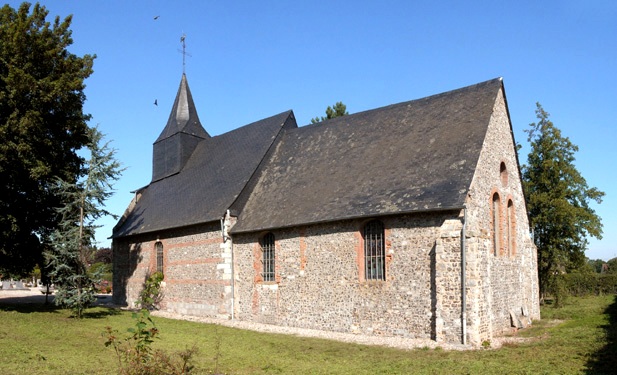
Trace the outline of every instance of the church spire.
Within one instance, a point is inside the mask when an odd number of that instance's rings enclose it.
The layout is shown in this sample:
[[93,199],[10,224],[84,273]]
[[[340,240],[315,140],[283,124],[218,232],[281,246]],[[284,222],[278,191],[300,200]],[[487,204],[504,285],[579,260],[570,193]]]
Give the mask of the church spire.
[[183,73],[181,81],[169,118],[165,127],[155,142],[156,143],[177,133],[184,133],[202,138],[210,138],[210,136],[201,125],[187,80],[186,75]]
[[168,120],[165,127],[153,145],[153,182],[179,172],[183,167],[199,142],[210,137],[201,124],[197,113],[185,74],[183,73],[179,88]]

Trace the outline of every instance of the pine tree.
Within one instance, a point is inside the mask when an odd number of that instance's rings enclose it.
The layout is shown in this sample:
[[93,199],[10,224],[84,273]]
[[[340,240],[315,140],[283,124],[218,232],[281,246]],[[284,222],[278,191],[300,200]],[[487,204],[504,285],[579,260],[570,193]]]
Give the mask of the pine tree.
[[113,194],[112,182],[118,179],[122,170],[119,163],[115,158],[115,150],[109,148],[109,142],[102,144],[103,134],[96,128],[90,128],[89,133],[89,140],[88,148],[91,154],[90,159],[86,162],[84,177],[75,183],[58,180],[57,190],[64,199],[65,204],[57,210],[62,219],[58,228],[52,235],[52,249],[46,253],[51,271],[50,275],[56,287],[55,303],[58,305],[72,309],[76,316],[80,318],[84,310],[94,302],[96,297],[94,286],[100,276],[88,274],[89,261],[88,256],[94,242],[95,221],[101,217],[107,215],[115,216],[105,209],[105,200]]
[[346,109],[346,105],[341,102],[337,102],[334,106],[328,106],[326,110],[326,117],[320,117],[322,118],[316,117],[310,120],[312,124],[313,124],[338,117],[344,116],[349,114]]
[[563,137],[560,130],[549,120],[549,115],[538,102],[536,112],[538,122],[530,124],[531,129],[526,130],[531,147],[527,165],[523,166],[523,182],[534,239],[538,252],[538,268],[541,295],[554,288],[556,275],[584,267],[586,260],[584,253],[588,243],[587,236],[601,238],[602,232],[601,219],[589,205],[590,201],[601,203],[604,193],[595,188],[590,188],[586,181],[574,165],[575,153],[579,150],[567,137]]
[[61,202],[52,187],[58,177],[66,181],[74,181],[79,176],[83,161],[77,153],[88,141],[87,133],[89,116],[83,112],[85,80],[92,74],[94,55],[78,56],[69,52],[68,48],[73,42],[70,28],[72,17],[68,16],[62,22],[58,16],[51,22],[47,21],[48,12],[44,6],[23,2],[16,11],[8,4],[0,8],[0,182],[0,268],[0,272],[16,275],[27,275],[37,264],[42,265],[43,259],[42,255],[48,239],[58,223],[58,217],[52,209]]

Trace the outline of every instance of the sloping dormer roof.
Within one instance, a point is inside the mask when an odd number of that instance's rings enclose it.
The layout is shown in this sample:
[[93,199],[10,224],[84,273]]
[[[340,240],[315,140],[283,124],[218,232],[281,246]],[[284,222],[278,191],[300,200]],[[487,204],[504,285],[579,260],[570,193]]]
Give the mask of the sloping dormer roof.
[[113,238],[158,231],[219,220],[240,194],[283,128],[292,128],[297,126],[292,111],[288,111],[245,126],[221,135],[201,140],[184,167],[179,173],[154,182],[140,190],[138,199],[132,209],[126,213],[114,229]]
[[233,229],[234,233],[264,230],[353,218],[450,209],[460,209],[463,205],[474,174],[497,96],[502,87],[501,78],[437,95],[337,118],[321,123],[287,131],[263,170]]

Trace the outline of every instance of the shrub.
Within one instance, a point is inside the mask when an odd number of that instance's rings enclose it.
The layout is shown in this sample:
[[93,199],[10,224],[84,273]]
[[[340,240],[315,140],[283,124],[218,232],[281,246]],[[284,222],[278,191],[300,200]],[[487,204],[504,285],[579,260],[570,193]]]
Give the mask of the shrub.
[[617,274],[580,273],[571,273],[569,274],[564,274],[559,276],[559,279],[568,295],[575,296],[602,295],[605,294],[617,294]]
[[102,281],[96,284],[95,283],[95,288],[98,293],[107,293],[107,294],[111,293],[112,288],[112,284],[111,282],[106,280],[102,280]]
[[146,309],[151,311],[158,309],[158,306],[162,298],[161,282],[163,281],[164,275],[160,272],[155,272],[146,278],[138,301],[136,301],[136,305],[141,307],[142,309]]
[[151,345],[155,339],[160,339],[159,332],[150,316],[149,310],[143,309],[138,313],[133,313],[133,317],[136,321],[134,328],[128,328],[129,336],[123,339],[117,337],[118,331],[107,326],[103,335],[106,339],[105,347],[113,347],[118,361],[119,374],[124,375],[174,375],[189,374],[195,368],[190,362],[192,357],[197,351],[196,346],[171,355],[160,349],[153,349]]

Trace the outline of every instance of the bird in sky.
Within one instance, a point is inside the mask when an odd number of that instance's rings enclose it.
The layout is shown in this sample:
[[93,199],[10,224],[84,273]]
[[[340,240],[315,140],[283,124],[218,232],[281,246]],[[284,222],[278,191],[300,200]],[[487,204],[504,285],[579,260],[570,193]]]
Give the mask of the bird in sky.
[[158,106],[157,99],[155,99],[154,104],[156,106]]
[[154,17],[154,20],[157,20],[160,16],[159,17],[158,15]]

